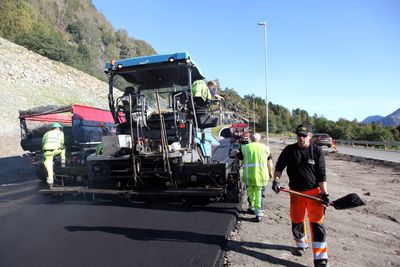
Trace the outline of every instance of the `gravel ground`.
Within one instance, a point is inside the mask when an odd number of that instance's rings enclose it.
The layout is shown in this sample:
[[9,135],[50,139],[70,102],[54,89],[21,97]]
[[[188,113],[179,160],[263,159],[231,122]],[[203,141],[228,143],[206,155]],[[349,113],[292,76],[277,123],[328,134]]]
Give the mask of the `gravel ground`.
[[[328,186],[332,201],[351,193],[356,193],[366,202],[366,206],[345,210],[335,210],[332,206],[327,209],[325,223],[327,233],[328,251],[331,266],[400,266],[400,166],[367,160],[353,159],[344,155],[336,154],[326,155]],[[266,198],[267,204],[263,221],[259,223],[250,222],[252,215],[241,213],[237,228],[231,235],[226,254],[226,266],[313,266],[312,250],[308,249],[303,257],[292,256],[291,250],[295,244],[292,238],[289,211],[289,194],[282,192],[277,195],[271,190],[269,184]],[[272,150],[275,162],[284,146],[279,144],[271,144]],[[282,186],[287,186],[288,177],[284,174]],[[243,203],[243,210],[247,210],[247,203]]]

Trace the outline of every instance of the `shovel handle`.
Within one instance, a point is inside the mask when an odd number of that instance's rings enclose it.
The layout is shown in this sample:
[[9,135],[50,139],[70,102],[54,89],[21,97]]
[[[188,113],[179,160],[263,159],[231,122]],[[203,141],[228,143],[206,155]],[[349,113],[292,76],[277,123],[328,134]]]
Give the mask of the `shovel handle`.
[[323,203],[323,200],[317,197],[312,196],[304,194],[299,192],[284,188],[285,187],[280,187],[280,191],[291,193],[296,195],[311,199],[317,201],[321,203]]

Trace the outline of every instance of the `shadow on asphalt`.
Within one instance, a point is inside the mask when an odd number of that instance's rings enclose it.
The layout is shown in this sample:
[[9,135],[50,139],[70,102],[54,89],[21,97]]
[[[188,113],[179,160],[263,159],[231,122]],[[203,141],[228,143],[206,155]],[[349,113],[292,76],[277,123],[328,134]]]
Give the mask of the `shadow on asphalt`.
[[268,263],[284,265],[284,266],[303,267],[307,265],[299,264],[288,260],[282,259],[260,252],[251,250],[250,248],[255,248],[273,250],[280,250],[291,251],[292,248],[288,246],[267,244],[252,242],[245,242],[229,241],[229,245],[227,248],[228,241],[226,238],[220,235],[204,234],[186,231],[164,230],[120,227],[100,226],[66,226],[65,229],[70,232],[90,232],[95,231],[124,236],[131,239],[141,241],[191,242],[201,243],[219,246],[222,249],[226,249],[251,256]]
[[113,234],[121,235],[134,240],[145,241],[165,241],[172,242],[170,241],[181,242],[192,242],[209,244],[216,245],[220,246],[221,248],[225,247],[227,241],[222,235],[202,234],[193,232],[185,231],[165,230],[134,228],[121,227],[99,226],[89,227],[91,226],[66,226],[65,229],[71,232],[85,232],[96,231],[108,233]]
[[192,200],[188,203],[187,199],[183,200],[178,198],[170,197],[157,197],[157,200],[153,197],[143,197],[132,199],[126,199],[116,196],[93,200],[91,195],[75,195],[77,196],[69,195],[58,196],[56,195],[52,196],[44,195],[41,199],[38,204],[55,205],[68,205],[91,206],[113,206],[129,208],[157,210],[166,211],[164,210],[183,212],[198,212],[200,211],[234,215],[238,220],[240,211],[238,203],[211,202],[203,199]]

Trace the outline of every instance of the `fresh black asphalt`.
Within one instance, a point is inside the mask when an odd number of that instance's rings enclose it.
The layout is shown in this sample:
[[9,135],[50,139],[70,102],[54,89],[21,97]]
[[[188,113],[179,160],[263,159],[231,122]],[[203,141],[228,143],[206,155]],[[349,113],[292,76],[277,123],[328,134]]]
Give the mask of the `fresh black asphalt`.
[[68,200],[61,201],[49,199],[45,196],[36,196],[28,203],[24,203],[13,210],[0,216],[0,266],[223,266],[223,251],[228,235],[236,220],[237,212],[236,204],[216,203],[189,206],[166,199],[155,201],[112,202],[108,201]]
[[[37,194],[36,182],[1,188],[0,193],[0,267],[33,266],[197,266],[222,266],[227,237],[236,223],[239,204],[227,203],[207,203],[191,205],[184,204],[178,199],[151,197],[129,201],[84,199],[80,196],[57,199]],[[223,140],[220,147],[214,150],[216,158],[221,161],[226,158],[229,149],[228,140]]]

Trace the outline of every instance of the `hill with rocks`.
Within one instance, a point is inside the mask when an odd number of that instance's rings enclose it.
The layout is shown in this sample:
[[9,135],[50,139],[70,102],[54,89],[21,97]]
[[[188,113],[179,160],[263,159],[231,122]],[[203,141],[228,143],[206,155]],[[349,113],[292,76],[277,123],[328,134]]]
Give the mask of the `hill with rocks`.
[[44,105],[68,105],[74,103],[89,105],[107,109],[108,105],[107,95],[108,91],[108,84],[83,72],[59,62],[54,61],[35,53],[2,38],[0,38],[0,84],[0,92],[2,103],[0,107],[0,133],[2,138],[1,147],[18,150],[20,141],[19,110],[24,110]]

